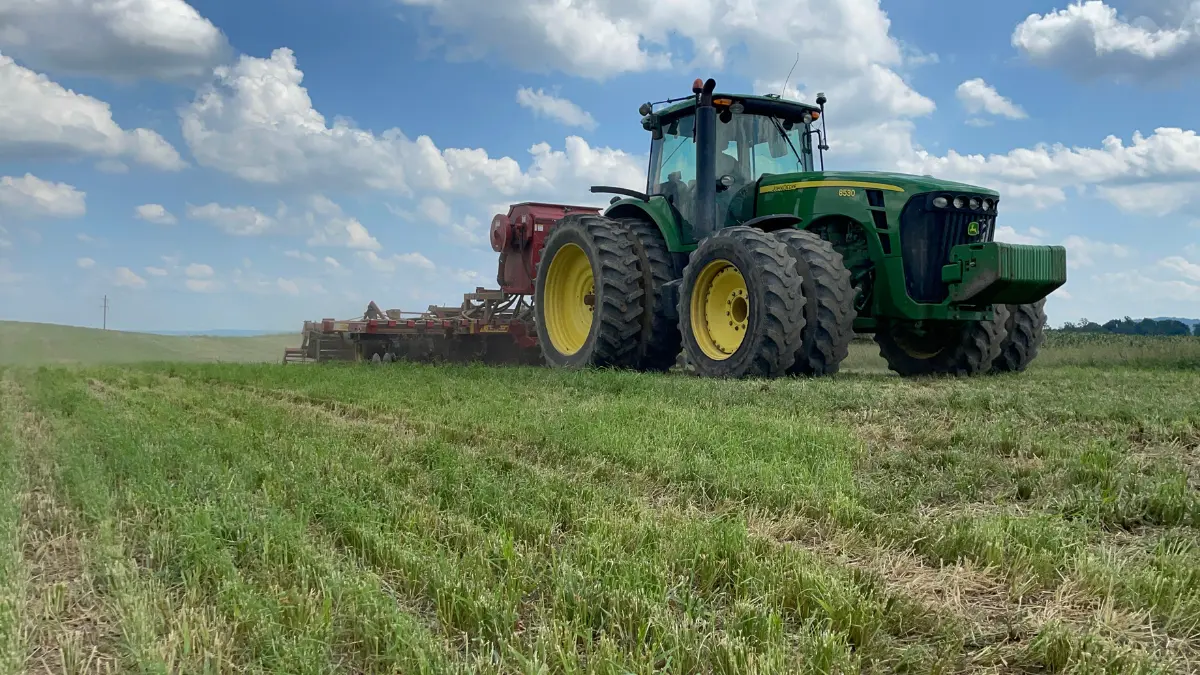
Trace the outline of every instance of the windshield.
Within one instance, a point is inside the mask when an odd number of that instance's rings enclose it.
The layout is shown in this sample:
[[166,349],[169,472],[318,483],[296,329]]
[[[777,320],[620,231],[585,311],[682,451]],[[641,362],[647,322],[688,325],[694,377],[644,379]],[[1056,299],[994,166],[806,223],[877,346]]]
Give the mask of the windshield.
[[754,182],[764,174],[796,173],[812,170],[811,155],[806,158],[802,124],[791,125],[781,119],[760,115],[734,114],[728,122],[718,121],[716,132],[718,152],[717,161],[717,176],[732,175],[736,186]]
[[[814,170],[811,141],[802,123],[792,124],[781,118],[748,114],[731,114],[728,121],[717,120],[716,138],[718,151],[716,166],[717,176],[731,175],[736,185],[744,185],[755,181],[764,174],[796,173]],[[694,117],[689,115],[663,127],[663,138],[654,140],[651,151],[652,169],[649,186],[651,194],[662,194],[673,187],[693,187],[696,174],[696,153],[693,139]]]

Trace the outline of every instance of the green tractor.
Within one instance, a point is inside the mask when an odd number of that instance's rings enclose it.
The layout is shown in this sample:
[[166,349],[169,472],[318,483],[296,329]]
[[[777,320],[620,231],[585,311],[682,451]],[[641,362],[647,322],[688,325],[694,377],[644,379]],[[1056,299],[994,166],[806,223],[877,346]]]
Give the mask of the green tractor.
[[[534,299],[538,337],[547,363],[559,367],[611,367],[663,372],[676,364],[680,351],[699,375],[730,378],[831,375],[838,371],[855,333],[872,333],[891,369],[904,376],[1022,371],[1036,355],[1043,336],[1045,296],[1066,282],[1065,248],[993,242],[999,196],[994,190],[921,176],[893,173],[824,171],[824,94],[814,106],[767,95],[714,94],[715,81],[694,84],[692,97],[665,101],[667,108],[641,105],[642,126],[652,134],[647,192],[595,185],[591,192],[616,194],[601,214],[569,214],[552,226],[538,260]],[[814,136],[822,165],[815,167]]]

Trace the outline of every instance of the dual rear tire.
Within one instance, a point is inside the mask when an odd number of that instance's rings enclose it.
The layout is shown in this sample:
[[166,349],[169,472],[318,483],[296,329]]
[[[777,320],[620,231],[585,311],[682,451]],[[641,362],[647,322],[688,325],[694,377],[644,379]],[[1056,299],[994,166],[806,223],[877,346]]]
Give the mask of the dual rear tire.
[[700,243],[683,272],[678,310],[683,351],[698,375],[729,378],[782,376],[792,368],[803,342],[805,324],[805,297],[796,261],[788,247],[781,239],[763,231],[746,227],[724,228]]
[[[680,273],[657,226],[637,220],[616,220],[594,215],[570,215],[558,224],[547,239],[539,264],[535,301],[538,335],[546,363],[559,367],[610,367],[663,372],[676,364],[680,355],[698,375],[734,378],[833,374],[848,352],[854,314],[849,272],[829,243],[808,232],[787,230],[771,233],[748,227],[727,227],[701,242]],[[678,297],[668,289],[677,279]]]
[[545,361],[552,366],[567,368],[603,367],[624,368],[633,366],[638,356],[643,313],[644,295],[634,240],[628,229],[603,216],[572,214],[560,221],[547,239],[541,254],[535,288],[535,309],[537,333]]

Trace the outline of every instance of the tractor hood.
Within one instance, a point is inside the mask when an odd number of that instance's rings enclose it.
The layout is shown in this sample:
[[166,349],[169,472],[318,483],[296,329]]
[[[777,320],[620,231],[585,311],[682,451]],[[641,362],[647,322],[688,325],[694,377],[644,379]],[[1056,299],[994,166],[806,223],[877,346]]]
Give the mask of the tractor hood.
[[862,171],[828,171],[816,173],[773,175],[764,178],[762,185],[777,184],[800,180],[809,181],[816,180],[876,183],[900,188],[909,194],[943,190],[999,197],[998,193],[994,190],[975,185],[940,179],[930,176],[890,172]]

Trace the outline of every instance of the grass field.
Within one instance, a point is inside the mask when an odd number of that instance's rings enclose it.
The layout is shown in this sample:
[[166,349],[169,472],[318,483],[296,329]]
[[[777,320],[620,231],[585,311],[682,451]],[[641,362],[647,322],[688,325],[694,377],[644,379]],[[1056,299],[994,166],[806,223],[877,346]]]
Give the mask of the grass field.
[[1200,660],[1200,341],[1058,338],[1023,376],[906,382],[887,374],[868,346],[856,345],[846,373],[832,379],[717,383],[687,376],[559,372],[530,368],[337,365],[167,364],[2,370],[0,380],[0,575],[0,650],[7,672],[406,672],[604,673],[693,672],[1197,672]]
[[158,361],[189,362],[269,362],[282,360],[284,347],[299,346],[300,333],[246,337],[169,336],[37,323],[0,321],[0,366],[55,364],[101,364]]

